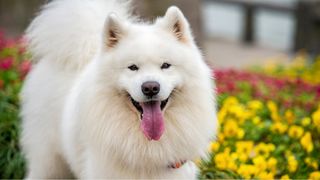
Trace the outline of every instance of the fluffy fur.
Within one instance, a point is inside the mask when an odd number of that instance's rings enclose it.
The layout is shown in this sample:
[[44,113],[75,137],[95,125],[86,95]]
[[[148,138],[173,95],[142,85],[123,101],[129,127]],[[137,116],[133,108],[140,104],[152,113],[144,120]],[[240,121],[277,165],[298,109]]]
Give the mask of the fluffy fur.
[[[196,178],[197,169],[192,160],[205,156],[209,141],[214,137],[216,130],[216,116],[214,86],[210,71],[194,42],[188,23],[179,9],[171,6],[164,16],[158,19],[152,24],[139,22],[130,16],[128,2],[121,2],[114,0],[57,0],[46,5],[29,27],[26,34],[29,44],[29,49],[36,63],[27,78],[22,91],[22,146],[28,162],[28,178],[66,178],[70,177],[87,178]],[[160,85],[160,91],[155,100],[162,101],[169,98],[168,102],[163,111],[165,130],[159,141],[149,141],[141,130],[141,115],[132,103],[131,98],[138,102],[148,101],[141,91],[141,84],[147,81],[157,81]],[[186,164],[177,169],[168,168],[169,164],[186,159]],[[140,70],[134,71],[127,68],[134,63]],[[170,68],[160,69],[163,63],[171,64]]]

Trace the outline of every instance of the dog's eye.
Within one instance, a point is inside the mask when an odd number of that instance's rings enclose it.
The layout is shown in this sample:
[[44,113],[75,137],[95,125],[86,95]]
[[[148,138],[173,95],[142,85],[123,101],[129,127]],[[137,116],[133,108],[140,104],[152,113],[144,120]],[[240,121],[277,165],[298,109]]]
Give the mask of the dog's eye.
[[133,65],[131,65],[127,68],[130,69],[132,71],[137,71],[139,69],[138,66],[137,67],[134,63]]
[[164,63],[161,65],[161,69],[167,69],[172,65],[168,63]]

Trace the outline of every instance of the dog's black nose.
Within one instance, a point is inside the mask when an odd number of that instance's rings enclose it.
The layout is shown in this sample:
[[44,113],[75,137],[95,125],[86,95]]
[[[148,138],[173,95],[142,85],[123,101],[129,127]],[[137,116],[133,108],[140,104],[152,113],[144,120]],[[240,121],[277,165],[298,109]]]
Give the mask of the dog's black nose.
[[160,90],[160,84],[158,82],[154,81],[146,81],[148,82],[144,82],[141,87],[143,94],[149,97],[151,97],[158,94]]

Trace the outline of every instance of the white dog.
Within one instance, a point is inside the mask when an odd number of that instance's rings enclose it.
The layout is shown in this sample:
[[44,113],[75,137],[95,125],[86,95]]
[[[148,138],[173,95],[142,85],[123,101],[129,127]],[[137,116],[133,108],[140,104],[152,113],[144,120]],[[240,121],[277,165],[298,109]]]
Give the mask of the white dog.
[[34,20],[28,29],[26,35],[29,42],[29,49],[36,63],[27,78],[22,91],[22,108],[23,128],[21,141],[27,161],[29,178],[66,178],[70,177],[87,178],[197,178],[197,169],[192,160],[206,155],[206,150],[216,131],[216,110],[214,86],[210,71],[194,42],[188,22],[177,7],[170,7],[164,16],[151,24],[140,22],[128,13],[128,2],[121,2],[114,0],[57,0],[48,4]]

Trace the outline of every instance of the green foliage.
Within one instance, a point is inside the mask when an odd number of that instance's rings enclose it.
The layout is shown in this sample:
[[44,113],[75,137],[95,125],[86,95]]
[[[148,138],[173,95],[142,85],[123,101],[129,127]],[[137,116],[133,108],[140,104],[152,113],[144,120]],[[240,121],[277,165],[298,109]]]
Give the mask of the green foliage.
[[17,41],[8,41],[0,35],[0,179],[20,179],[24,177],[25,171],[25,161],[21,152],[20,143],[19,145],[20,127],[21,121],[19,115],[19,94],[23,78],[30,68],[30,63],[26,60],[28,56],[24,52],[24,48],[19,45]]

